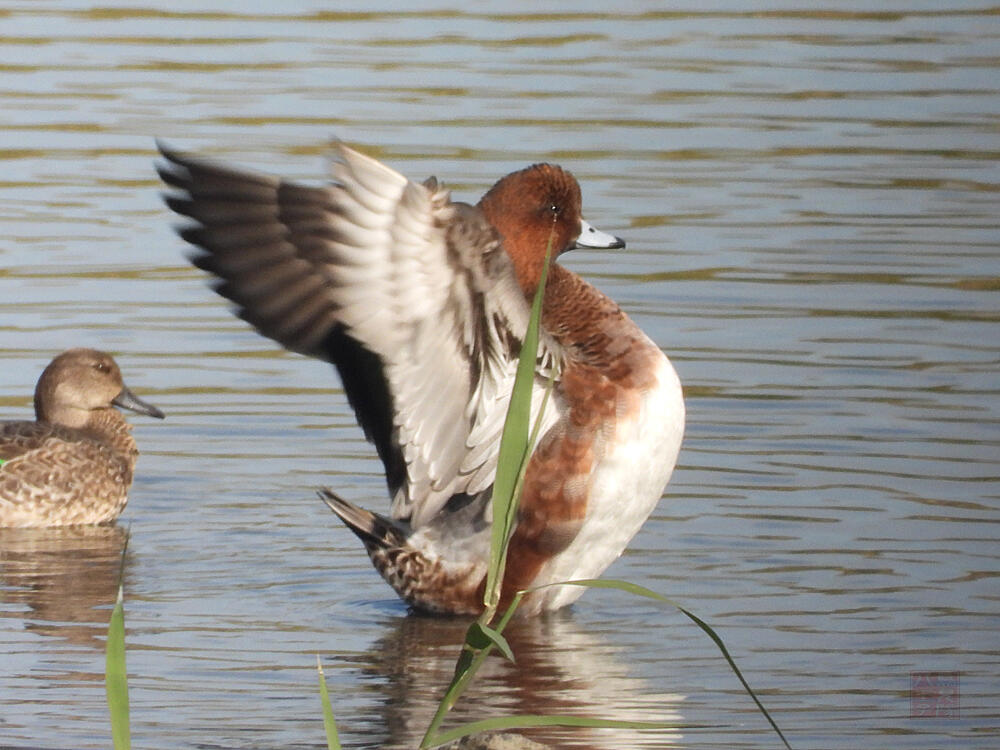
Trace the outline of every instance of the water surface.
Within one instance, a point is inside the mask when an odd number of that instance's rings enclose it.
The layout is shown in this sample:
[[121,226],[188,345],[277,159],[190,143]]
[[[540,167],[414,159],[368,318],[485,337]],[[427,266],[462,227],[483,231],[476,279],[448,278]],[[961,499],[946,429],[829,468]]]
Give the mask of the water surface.
[[[674,597],[715,625],[796,748],[991,748],[999,730],[998,498],[1000,494],[998,387],[1000,20],[988,3],[923,1],[786,3],[694,2],[651,11],[649,3],[578,3],[556,13],[518,2],[500,10],[425,2],[336,9],[323,2],[74,2],[13,1],[0,14],[0,417],[26,418],[36,377],[52,355],[75,344],[114,352],[132,388],[168,413],[166,422],[133,418],[142,453],[130,504],[117,528],[68,532],[3,532],[0,540],[0,747],[67,749],[109,747],[103,682],[103,639],[126,528],[125,589],[133,731],[136,747],[259,748],[324,746],[314,661],[322,656],[346,747],[413,747],[450,670],[462,624],[411,617],[313,492],[324,483],[376,510],[388,507],[379,464],[362,438],[329,367],[279,350],[235,319],[185,260],[153,172],[154,136],[211,156],[313,182],[325,179],[330,139],[342,137],[418,180],[434,173],[468,201],[515,167],[542,160],[561,162],[580,178],[589,221],[628,240],[625,253],[576,252],[564,261],[617,300],[672,358],[686,386],[689,425],[679,468],[652,518],[611,572]],[[496,663],[461,715],[548,711],[674,720],[684,727],[667,733],[551,732],[533,735],[562,747],[776,748],[777,740],[707,638],[678,614],[616,593],[590,592],[570,611],[512,632],[519,669]],[[911,717],[911,674],[960,673],[959,716]]]

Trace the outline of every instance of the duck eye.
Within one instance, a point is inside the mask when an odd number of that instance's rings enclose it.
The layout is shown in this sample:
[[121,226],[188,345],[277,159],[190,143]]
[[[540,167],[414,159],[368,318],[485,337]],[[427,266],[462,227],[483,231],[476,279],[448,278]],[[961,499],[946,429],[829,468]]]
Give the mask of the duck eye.
[[108,364],[104,362],[98,362],[94,364],[94,368],[99,372],[103,373],[107,373],[111,370]]

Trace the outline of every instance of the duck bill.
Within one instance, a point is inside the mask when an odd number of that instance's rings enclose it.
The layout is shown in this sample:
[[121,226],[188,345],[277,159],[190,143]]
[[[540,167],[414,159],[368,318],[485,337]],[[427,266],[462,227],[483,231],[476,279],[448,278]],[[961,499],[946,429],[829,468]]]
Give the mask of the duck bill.
[[586,221],[581,219],[581,230],[574,247],[579,248],[610,249],[625,248],[625,243],[622,239],[597,229]]
[[159,419],[163,419],[165,415],[160,409],[140,399],[133,393],[127,387],[123,386],[122,391],[110,402],[115,406]]

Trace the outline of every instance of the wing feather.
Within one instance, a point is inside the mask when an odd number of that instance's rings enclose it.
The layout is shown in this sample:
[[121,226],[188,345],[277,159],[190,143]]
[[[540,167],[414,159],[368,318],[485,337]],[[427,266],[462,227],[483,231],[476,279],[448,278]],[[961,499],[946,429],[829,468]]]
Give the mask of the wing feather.
[[[420,185],[371,158],[338,144],[331,185],[308,187],[187,157],[161,145],[167,164],[159,167],[160,176],[174,190],[166,198],[167,206],[195,223],[180,230],[181,237],[201,249],[192,262],[221,279],[216,291],[236,303],[240,316],[287,348],[332,362],[337,367],[355,415],[384,462],[392,500],[392,516],[420,527],[441,511],[455,494],[476,494],[491,487],[496,469],[496,456],[514,372],[514,360],[529,312],[498,234],[475,207],[451,202],[449,194],[432,179]],[[544,421],[554,422],[551,406]]]

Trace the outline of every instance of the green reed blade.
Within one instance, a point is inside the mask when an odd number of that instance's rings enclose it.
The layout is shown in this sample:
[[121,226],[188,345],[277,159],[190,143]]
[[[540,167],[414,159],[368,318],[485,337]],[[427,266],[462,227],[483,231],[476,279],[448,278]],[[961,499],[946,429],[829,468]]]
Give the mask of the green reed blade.
[[[568,585],[598,588],[616,589],[671,605],[691,620],[713,640],[732,670],[760,711],[788,749],[791,750],[791,746],[776,723],[747,682],[721,638],[706,622],[675,601],[645,587],[618,579],[585,579],[552,584],[548,586]],[[547,588],[547,585],[538,588]]]
[[126,662],[125,661],[125,638],[122,585],[119,583],[116,603],[112,612],[108,630],[106,649],[106,669],[105,678],[107,698],[111,723],[113,746],[116,750],[130,750],[130,725]]
[[484,611],[481,617],[469,627],[455,669],[455,673],[423,737],[421,747],[428,747],[448,711],[452,708],[478,669],[495,647],[499,647],[506,657],[513,661],[514,656],[507,641],[500,634],[522,598],[522,593],[516,595],[499,625],[491,627],[499,603],[509,541],[516,521],[517,505],[529,456],[540,429],[541,419],[555,377],[551,375],[542,408],[530,433],[531,413],[531,392],[535,377],[541,309],[550,258],[552,238],[550,234],[543,270],[532,304],[531,315],[521,349],[513,388],[499,448],[498,465],[492,496],[493,522],[491,532],[491,548],[483,601]]
[[515,662],[516,660],[509,644],[499,631],[483,623],[477,621],[471,626],[467,635],[467,643],[478,649],[483,649],[491,645],[499,649],[504,656],[511,662]]
[[329,697],[328,690],[324,674],[319,655],[316,655],[320,694],[323,711],[325,734],[326,734],[328,750],[341,750],[336,723]]
[[522,345],[510,402],[501,438],[492,500],[493,516],[490,558],[484,594],[485,620],[489,620],[499,603],[508,543],[516,521],[518,490],[530,453],[529,433],[531,397],[536,365],[541,309],[548,272],[552,239],[551,233],[541,276],[532,304],[531,315]]
[[[482,624],[476,621],[468,629],[465,641],[456,664],[455,673],[421,741],[420,750],[438,745],[436,733],[448,712],[455,704],[475,674],[491,653],[497,641],[482,633]],[[509,622],[524,596],[524,592],[517,592],[502,617],[492,630],[499,636]],[[475,647],[477,643],[482,644],[482,648]]]
[[[529,436],[531,392],[535,376],[541,307],[548,270],[551,246],[551,235],[542,275],[533,301],[531,317],[521,350],[510,404],[501,438],[499,459],[493,492],[493,517],[490,559],[484,595],[485,613],[468,628],[454,675],[420,744],[420,748],[430,748],[479,732],[500,729],[558,725],[615,728],[678,728],[677,723],[624,721],[586,717],[526,715],[488,719],[471,723],[437,735],[437,729],[495,646],[513,661],[513,653],[501,634],[525,593],[555,585],[569,585],[618,589],[672,605],[690,619],[712,639],[754,702],[789,750],[790,746],[780,729],[746,681],[722,640],[708,624],[677,603],[645,587],[615,579],[569,581],[518,592],[498,624],[491,627],[499,602],[508,546],[516,521],[517,506],[530,453],[540,430],[544,402]],[[544,399],[549,397],[555,376],[554,364]]]

